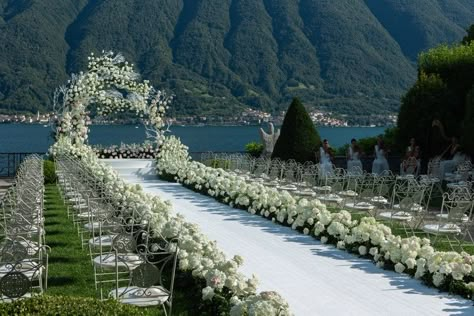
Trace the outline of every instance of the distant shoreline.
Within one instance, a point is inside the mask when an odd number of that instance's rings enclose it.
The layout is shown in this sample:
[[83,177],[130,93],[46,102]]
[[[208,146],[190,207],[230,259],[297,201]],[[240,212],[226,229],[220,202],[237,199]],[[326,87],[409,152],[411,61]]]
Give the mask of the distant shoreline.
[[[175,124],[170,127],[246,127],[244,126],[253,127],[266,127],[269,123],[263,123],[261,124]],[[374,125],[369,126],[359,125],[343,126],[339,126],[317,125],[315,124],[316,127],[333,128],[388,128],[393,126],[372,126]],[[113,126],[117,125],[117,126],[121,125],[126,126],[139,126],[144,124],[122,123],[114,123],[110,122],[112,123],[107,123],[91,124],[87,126]],[[37,122],[28,123],[24,122],[0,122],[0,124],[17,125],[48,125],[49,128],[49,124],[45,123]],[[281,125],[275,125],[275,127],[281,127]]]

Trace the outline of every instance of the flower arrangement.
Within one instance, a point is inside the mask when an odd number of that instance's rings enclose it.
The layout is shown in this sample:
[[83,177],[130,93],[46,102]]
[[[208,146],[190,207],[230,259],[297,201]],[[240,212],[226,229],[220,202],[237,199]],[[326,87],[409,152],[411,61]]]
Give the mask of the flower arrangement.
[[119,146],[115,145],[104,147],[94,146],[93,149],[98,158],[105,159],[152,159],[157,157],[158,150],[154,144],[150,142],[146,142],[142,144],[120,144]]
[[389,227],[376,221],[374,217],[365,217],[358,221],[352,219],[348,211],[330,212],[318,199],[295,198],[285,191],[280,192],[273,188],[269,188],[259,183],[248,183],[243,177],[227,171],[206,166],[190,159],[185,146],[175,137],[166,137],[159,154],[158,173],[162,178],[181,183],[191,189],[210,196],[233,207],[242,209],[252,214],[257,214],[277,223],[288,226],[305,234],[311,235],[325,243],[330,243],[341,249],[372,259],[378,267],[394,270],[399,273],[406,273],[432,286],[471,298],[474,290],[474,256],[464,253],[436,251],[431,245],[429,239],[416,237],[402,238],[393,234]]

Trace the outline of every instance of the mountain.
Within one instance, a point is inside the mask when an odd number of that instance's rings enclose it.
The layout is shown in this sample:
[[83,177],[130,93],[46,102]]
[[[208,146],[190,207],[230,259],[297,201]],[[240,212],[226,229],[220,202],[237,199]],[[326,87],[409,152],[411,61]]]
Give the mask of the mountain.
[[230,115],[247,106],[274,112],[286,108],[292,98],[297,95],[307,106],[325,108],[338,113],[356,115],[398,110],[400,97],[415,80],[417,55],[421,51],[442,43],[459,42],[474,19],[474,0],[208,0],[0,0],[0,108],[2,112],[47,110],[51,108],[52,91],[68,79],[68,74],[85,68],[88,54],[105,50],[121,52],[136,65],[141,74],[156,86],[170,91],[176,95],[171,114],[186,115]]

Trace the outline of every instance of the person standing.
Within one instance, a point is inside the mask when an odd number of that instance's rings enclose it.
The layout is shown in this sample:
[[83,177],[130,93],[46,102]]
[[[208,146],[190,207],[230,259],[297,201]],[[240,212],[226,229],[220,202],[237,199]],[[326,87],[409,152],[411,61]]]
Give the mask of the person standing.
[[357,175],[362,174],[363,169],[361,159],[360,161],[361,151],[359,146],[357,143],[356,139],[352,139],[351,144],[348,148],[347,153],[347,170],[349,174],[352,174]]
[[332,161],[332,154],[330,146],[327,139],[324,139],[323,142],[322,147],[320,147],[320,155],[319,159],[320,163],[320,174],[322,177],[326,177],[333,174],[334,172]]
[[382,138],[379,136],[377,139],[377,143],[374,148],[375,150],[375,158],[373,162],[372,169],[372,173],[375,174],[379,175],[386,171],[390,170],[389,167],[388,162],[386,158],[386,150]]

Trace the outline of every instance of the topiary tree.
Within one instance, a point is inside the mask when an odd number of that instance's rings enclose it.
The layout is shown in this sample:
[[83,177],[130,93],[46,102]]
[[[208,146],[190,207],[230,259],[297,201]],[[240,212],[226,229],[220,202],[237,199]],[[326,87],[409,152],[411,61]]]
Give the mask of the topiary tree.
[[314,161],[315,159],[315,152],[319,147],[321,143],[320,137],[310,117],[305,108],[298,98],[294,98],[285,116],[281,130],[280,136],[277,141],[271,158],[279,158],[283,160],[293,159],[299,162]]

